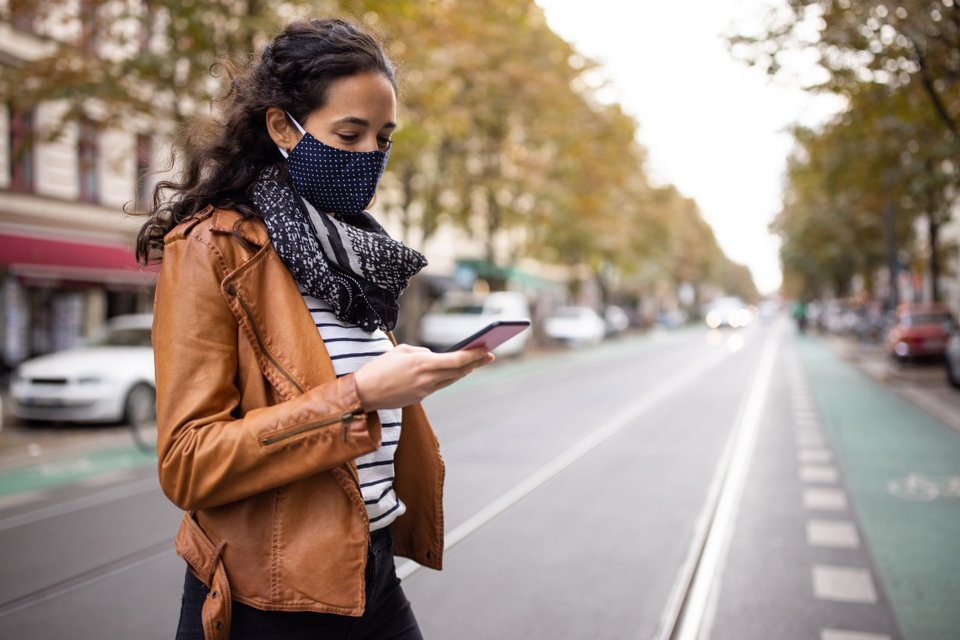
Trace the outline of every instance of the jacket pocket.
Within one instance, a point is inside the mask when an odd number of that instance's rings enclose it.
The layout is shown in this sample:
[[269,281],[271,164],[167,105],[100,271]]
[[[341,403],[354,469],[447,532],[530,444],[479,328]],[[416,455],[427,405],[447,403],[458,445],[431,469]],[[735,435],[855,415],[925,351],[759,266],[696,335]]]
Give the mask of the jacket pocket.
[[342,423],[342,436],[344,443],[349,441],[348,434],[349,426],[351,422],[364,416],[362,411],[358,410],[346,413],[329,415],[319,419],[281,429],[258,437],[261,445],[272,445],[330,425],[338,423]]

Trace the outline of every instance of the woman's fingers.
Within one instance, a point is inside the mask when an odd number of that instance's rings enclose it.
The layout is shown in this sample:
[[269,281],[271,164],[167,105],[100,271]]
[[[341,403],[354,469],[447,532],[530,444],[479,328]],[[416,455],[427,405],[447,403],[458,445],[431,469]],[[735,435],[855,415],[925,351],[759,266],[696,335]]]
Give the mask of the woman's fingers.
[[364,407],[368,410],[404,406],[418,402],[431,393],[455,382],[479,367],[493,361],[493,355],[481,349],[467,350],[448,353],[434,353],[425,348],[399,345],[394,350],[378,357],[367,363],[354,374],[359,396]]

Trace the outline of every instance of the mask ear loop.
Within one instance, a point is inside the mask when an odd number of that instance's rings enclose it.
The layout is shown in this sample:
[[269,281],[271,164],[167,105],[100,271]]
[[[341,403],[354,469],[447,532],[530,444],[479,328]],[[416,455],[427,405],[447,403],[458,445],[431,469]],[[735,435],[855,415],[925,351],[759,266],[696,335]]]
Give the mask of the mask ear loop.
[[[302,135],[306,135],[306,131],[300,124],[289,112],[285,112],[285,115],[289,118],[291,122],[295,125]],[[278,150],[285,159],[289,157],[289,153],[283,148],[278,146]]]

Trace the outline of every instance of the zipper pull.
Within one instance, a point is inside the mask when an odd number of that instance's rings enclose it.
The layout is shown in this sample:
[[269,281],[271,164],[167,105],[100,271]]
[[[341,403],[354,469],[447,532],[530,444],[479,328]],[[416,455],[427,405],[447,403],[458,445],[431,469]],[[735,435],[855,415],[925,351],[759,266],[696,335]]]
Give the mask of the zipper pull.
[[348,433],[349,426],[350,424],[356,416],[356,412],[350,412],[342,415],[341,420],[342,423],[343,441],[345,443],[349,442]]

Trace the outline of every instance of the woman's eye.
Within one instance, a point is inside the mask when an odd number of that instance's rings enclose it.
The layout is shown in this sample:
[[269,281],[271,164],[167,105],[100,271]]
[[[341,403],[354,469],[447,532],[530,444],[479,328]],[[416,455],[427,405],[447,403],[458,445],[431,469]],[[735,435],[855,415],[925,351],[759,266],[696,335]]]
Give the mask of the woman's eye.
[[384,138],[381,137],[377,139],[379,145],[382,150],[386,150],[392,146],[392,139],[388,138]]
[[339,133],[338,136],[345,142],[352,142],[357,140],[358,136],[357,134],[343,133]]

